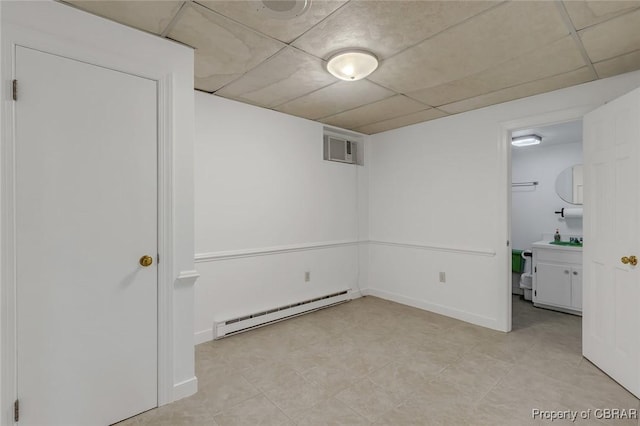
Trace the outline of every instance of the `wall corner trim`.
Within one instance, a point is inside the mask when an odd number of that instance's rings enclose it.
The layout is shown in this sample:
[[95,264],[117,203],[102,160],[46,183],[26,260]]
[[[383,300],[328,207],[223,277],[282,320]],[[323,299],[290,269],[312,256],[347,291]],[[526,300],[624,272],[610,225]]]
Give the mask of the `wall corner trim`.
[[360,298],[364,296],[363,290],[359,290],[351,289],[349,291],[350,300],[354,300]]
[[194,333],[194,344],[197,345],[208,342],[214,340],[214,335],[213,328],[209,328],[204,330],[198,331]]
[[178,383],[174,384],[173,396],[173,400],[176,401],[188,397],[197,393],[198,387],[198,380],[196,376]]
[[189,270],[187,271],[181,271],[178,275],[175,282],[176,285],[185,286],[190,286],[194,285],[196,281],[201,275],[195,270]]

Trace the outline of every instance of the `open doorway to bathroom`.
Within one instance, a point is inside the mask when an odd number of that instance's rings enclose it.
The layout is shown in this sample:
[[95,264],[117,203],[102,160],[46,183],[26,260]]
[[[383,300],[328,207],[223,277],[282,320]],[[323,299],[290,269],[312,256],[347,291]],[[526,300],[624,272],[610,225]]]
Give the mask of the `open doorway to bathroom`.
[[582,136],[582,119],[562,123],[512,130],[511,163],[512,186],[511,191],[512,292],[512,329],[533,328],[553,328],[556,321],[559,328],[564,324],[573,324],[572,328],[579,331],[582,306],[582,159],[583,155]]

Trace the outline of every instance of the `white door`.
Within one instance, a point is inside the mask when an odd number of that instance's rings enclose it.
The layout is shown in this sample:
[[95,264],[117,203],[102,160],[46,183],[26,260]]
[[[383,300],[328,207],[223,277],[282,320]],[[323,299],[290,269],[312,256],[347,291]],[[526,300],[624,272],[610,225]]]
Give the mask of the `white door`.
[[[157,89],[154,81],[19,46],[16,51],[16,77],[18,81],[18,99],[16,104],[16,237],[17,299],[17,391],[20,404],[20,425],[107,425],[157,406],[157,272],[155,259],[157,251]],[[153,265],[144,268],[138,261],[145,254],[153,257]]]
[[628,262],[631,256],[640,257],[639,209],[640,197],[639,151],[640,141],[640,88],[609,103],[586,115],[584,121],[584,189],[584,228],[585,242],[583,256],[584,262],[583,279],[584,301],[583,312],[583,355],[631,392],[640,398],[640,267]]

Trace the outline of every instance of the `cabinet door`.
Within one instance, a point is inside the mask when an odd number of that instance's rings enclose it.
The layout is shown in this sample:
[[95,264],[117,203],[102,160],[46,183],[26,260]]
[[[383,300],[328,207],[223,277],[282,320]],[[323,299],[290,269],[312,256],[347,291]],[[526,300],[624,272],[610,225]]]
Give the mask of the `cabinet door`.
[[573,266],[571,269],[571,306],[577,310],[582,310],[582,268]]
[[571,267],[565,265],[561,265],[542,263],[537,263],[536,282],[536,292],[534,296],[534,301],[538,303],[567,307],[571,307]]

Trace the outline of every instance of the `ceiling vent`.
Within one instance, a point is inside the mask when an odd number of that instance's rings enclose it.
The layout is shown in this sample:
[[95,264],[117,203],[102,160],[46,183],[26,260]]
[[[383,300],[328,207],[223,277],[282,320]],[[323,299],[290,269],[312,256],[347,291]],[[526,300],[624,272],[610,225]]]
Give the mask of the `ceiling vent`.
[[258,2],[258,12],[267,15],[268,17],[285,20],[292,19],[301,15],[309,9],[312,0],[263,0]]

